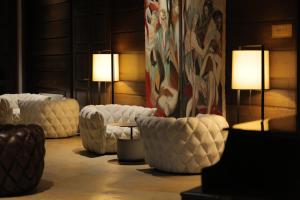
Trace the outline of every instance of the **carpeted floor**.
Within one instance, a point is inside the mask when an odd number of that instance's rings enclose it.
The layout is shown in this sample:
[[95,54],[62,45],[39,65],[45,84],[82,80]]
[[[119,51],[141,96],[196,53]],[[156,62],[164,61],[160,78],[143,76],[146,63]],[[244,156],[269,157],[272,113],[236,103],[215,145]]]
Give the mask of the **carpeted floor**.
[[116,155],[106,155],[102,156],[91,154],[85,151],[82,146],[80,137],[76,136],[68,139],[63,139],[47,140],[46,147],[45,170],[41,181],[36,191],[31,194],[23,196],[7,198],[7,199],[28,200],[113,200],[117,199],[132,200],[139,200],[143,199],[148,200],[163,200],[180,199],[180,192],[193,188],[200,185],[200,175],[194,175],[184,176],[164,173],[151,169],[148,165],[141,163],[119,164]]

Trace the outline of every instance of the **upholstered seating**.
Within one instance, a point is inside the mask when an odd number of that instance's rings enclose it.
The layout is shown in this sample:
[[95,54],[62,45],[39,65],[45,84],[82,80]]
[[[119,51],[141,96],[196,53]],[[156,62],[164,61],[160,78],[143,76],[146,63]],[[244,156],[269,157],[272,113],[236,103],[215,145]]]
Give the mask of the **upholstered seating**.
[[[126,127],[120,127],[116,124],[135,123],[135,117],[140,116],[150,116],[154,114],[156,110],[155,108],[146,108],[139,106],[118,105],[114,105],[90,105],[83,108],[80,113],[80,120],[79,124],[80,128],[80,132],[84,148],[92,152],[101,154],[108,153],[114,153],[117,151],[117,147],[116,143],[118,138],[130,138],[130,129]],[[133,129],[133,137],[139,137],[139,132],[137,129]]]
[[63,100],[39,101],[19,101],[20,111],[20,123],[25,124],[36,124],[40,125],[43,129],[45,133],[46,138],[61,138],[68,137],[76,135],[78,131],[79,117],[79,105],[77,101],[73,99],[61,99]]
[[222,154],[227,136],[227,132],[222,130],[228,126],[228,124],[223,116],[211,115],[200,115],[202,116],[174,119],[176,118],[144,117],[139,117],[136,120],[141,132],[141,136],[144,143],[146,161],[150,166],[167,172],[180,173],[200,173],[203,168],[215,164],[220,158]]
[[32,94],[6,94],[0,96],[0,124],[35,124],[40,125],[43,129],[47,138],[56,138],[67,137],[72,136],[76,134],[78,130],[79,118],[79,106],[77,101],[73,99],[59,98],[55,97],[55,98],[44,95]]
[[38,184],[42,175],[44,167],[44,158],[45,152],[44,141],[45,143],[43,129],[36,125],[27,125],[29,126],[19,125],[16,126],[12,125],[6,125],[4,126],[0,126],[0,196],[17,195],[29,192],[35,188]]
[[33,101],[37,100],[41,101],[50,99],[51,98],[43,95],[35,94],[24,93],[22,94],[8,94],[0,95],[0,124],[17,124],[20,120],[20,110],[18,105],[18,101],[20,100]]

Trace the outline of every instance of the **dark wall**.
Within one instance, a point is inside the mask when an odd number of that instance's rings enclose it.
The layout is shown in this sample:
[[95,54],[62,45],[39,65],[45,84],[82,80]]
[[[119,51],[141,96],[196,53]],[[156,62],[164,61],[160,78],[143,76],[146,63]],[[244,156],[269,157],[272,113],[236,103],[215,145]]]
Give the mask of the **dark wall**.
[[[101,0],[29,0],[25,2],[24,11],[25,13],[24,38],[26,49],[25,53],[26,79],[26,91],[33,92],[44,92],[61,93],[78,99],[81,106],[93,103],[98,103],[97,88],[97,83],[92,81],[92,54],[106,50],[113,49],[114,52],[121,53],[138,53],[138,59],[144,59],[144,52],[143,1],[139,0],[119,1]],[[128,77],[128,73],[123,66],[121,71],[125,73],[119,76],[126,82],[116,82],[116,103],[131,104],[144,104],[144,83],[139,80],[138,83],[136,77]],[[139,79],[144,79],[143,74],[139,72]],[[138,68],[144,67],[142,61]],[[106,102],[111,102],[109,97]],[[134,89],[128,91],[128,87]],[[103,85],[101,90],[104,91]]]
[[[242,0],[227,0],[227,53],[226,57],[227,61],[226,70],[226,87],[227,109],[227,118],[231,124],[236,122],[236,91],[231,89],[231,58],[232,50],[236,49],[240,46],[252,44],[264,44],[266,49],[270,51],[270,89],[265,92],[265,102],[266,118],[279,117],[296,113],[297,65],[297,22],[297,0]],[[252,96],[249,100],[249,91],[241,91],[241,121],[255,120],[260,118],[260,92],[253,91]],[[272,38],[272,25],[277,25],[280,24],[293,24],[293,32],[292,37],[286,38]]]
[[0,58],[1,62],[0,67],[0,94],[5,93],[13,93],[17,92],[17,27],[17,8],[16,1],[12,0],[1,0],[0,3]]
[[96,100],[97,96],[97,86],[95,82],[92,82],[92,54],[102,51],[111,49],[110,38],[110,27],[111,21],[110,10],[111,2],[108,0],[73,0],[72,10],[73,12],[73,50],[74,88],[74,96],[79,102],[81,106],[93,103],[94,104],[98,102]]
[[122,1],[114,0],[112,7],[112,38],[113,48],[115,52],[124,53],[139,52],[143,52],[145,47],[144,37],[144,4],[143,0],[134,0]]
[[141,0],[135,0],[123,1],[113,0],[112,27],[112,45],[114,52],[120,53],[120,81],[115,83],[115,102],[119,104],[138,105],[145,106],[145,56],[144,52],[145,50],[144,17],[144,2]]
[[[144,91],[144,4],[143,0],[131,0],[125,1],[111,0],[27,0],[25,8],[26,23],[25,30],[26,54],[25,58],[27,91],[33,91],[38,92],[42,91],[64,93],[68,96],[73,96],[78,99],[81,105],[97,103],[97,85],[91,79],[92,72],[91,59],[91,54],[103,50],[112,48],[115,52],[120,53],[120,81],[115,84],[116,103],[145,105]],[[231,51],[240,45],[264,43],[271,52],[271,84],[272,90],[266,93],[267,115],[295,114],[296,87],[297,88],[295,71],[297,67],[296,50],[297,0],[288,0],[284,1],[278,0],[227,0],[227,40],[226,89],[228,120],[233,123],[236,115],[236,91],[231,90]],[[248,105],[248,93],[242,92],[242,101],[244,112],[253,114],[245,116],[243,120],[250,120],[259,117],[259,93],[254,93],[252,105]],[[272,39],[270,35],[272,24],[291,23],[294,27],[293,37],[284,39]],[[112,36],[110,45],[110,32]]]
[[[74,97],[79,100],[81,106],[88,104],[95,104],[99,103],[97,83],[92,81],[92,61],[91,54],[112,49],[114,53],[120,53],[120,81],[115,83],[115,103],[122,104],[133,104],[144,105],[144,83],[137,80],[137,78],[128,77],[124,64],[128,59],[144,58],[144,39],[143,16],[143,0],[116,1],[82,0],[73,0],[73,56],[74,78]],[[102,104],[111,102],[110,93],[110,85],[108,82],[106,89],[102,83],[101,92],[102,90],[101,102]],[[134,65],[130,65],[131,69],[129,73],[133,74],[136,70]],[[138,67],[144,70],[144,65],[139,65]]]
[[25,61],[24,65],[25,69],[25,91],[34,92],[46,92],[63,94],[70,97],[72,93],[72,37],[71,0],[25,0],[24,3],[24,49]]

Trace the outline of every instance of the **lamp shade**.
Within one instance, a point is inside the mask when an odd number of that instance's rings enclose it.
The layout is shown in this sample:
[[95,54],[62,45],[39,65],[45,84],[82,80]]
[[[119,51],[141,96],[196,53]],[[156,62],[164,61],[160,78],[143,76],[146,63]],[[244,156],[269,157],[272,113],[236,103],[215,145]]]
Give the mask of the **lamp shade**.
[[[243,90],[243,89],[247,90],[254,89],[261,90],[262,70],[262,52],[259,50],[237,50],[233,51],[232,60],[232,89],[238,89]],[[264,51],[264,56],[265,78],[265,89],[270,89],[269,72],[269,51]]]
[[[111,54],[93,54],[92,63],[93,64],[92,79],[94,81],[107,82],[111,82],[112,77],[111,74],[112,71],[111,66],[112,68],[111,59]],[[118,81],[119,79],[119,56],[118,54],[114,54],[113,56],[114,60],[114,81]]]

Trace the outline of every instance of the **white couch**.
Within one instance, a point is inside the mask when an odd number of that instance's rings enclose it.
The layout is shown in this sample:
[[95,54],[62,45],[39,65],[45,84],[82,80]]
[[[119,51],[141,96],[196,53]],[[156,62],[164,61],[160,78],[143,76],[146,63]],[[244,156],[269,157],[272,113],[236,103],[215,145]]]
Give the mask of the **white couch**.
[[145,151],[145,157],[146,161],[150,166],[166,172],[179,173],[201,173],[202,169],[216,163],[220,158],[224,150],[225,142],[227,138],[227,131],[222,130],[228,127],[228,123],[222,116],[212,115],[202,115],[198,117],[179,118],[143,117],[136,118],[136,121],[140,129]]
[[40,100],[48,100],[51,98],[46,96],[37,94],[24,93],[22,94],[6,94],[0,95],[0,124],[16,124],[20,122],[20,109],[18,104],[19,100],[33,101]]
[[61,99],[52,100],[53,98],[44,95],[32,94],[6,94],[0,96],[0,124],[35,124],[39,125],[44,129],[45,137],[50,138],[59,138],[72,136],[77,134],[78,130],[79,118],[79,105],[77,101],[73,99],[59,98]]
[[[117,145],[116,143],[118,138],[130,138],[130,129],[126,127],[120,127],[115,124],[117,123],[121,124],[128,123],[135,123],[135,117],[142,116],[152,116],[156,112],[156,108],[147,108],[139,106],[119,105],[115,104],[113,105],[90,105],[83,108],[80,113],[80,118],[79,122],[80,132],[82,139],[82,143],[85,149],[89,151],[94,152],[100,154],[111,153],[115,153],[117,150]],[[139,137],[139,130],[135,128],[133,130],[133,138]]]

